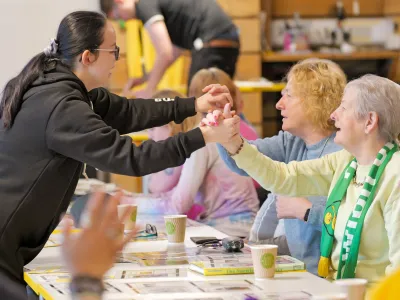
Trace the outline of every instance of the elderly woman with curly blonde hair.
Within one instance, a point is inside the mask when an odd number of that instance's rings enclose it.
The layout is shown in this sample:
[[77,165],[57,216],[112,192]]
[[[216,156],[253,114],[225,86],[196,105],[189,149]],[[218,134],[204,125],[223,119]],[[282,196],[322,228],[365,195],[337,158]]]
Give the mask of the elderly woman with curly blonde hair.
[[[283,119],[282,131],[276,136],[249,142],[257,147],[259,151],[275,160],[287,163],[294,160],[299,161],[317,158],[342,149],[333,142],[336,131],[333,123],[330,119],[330,115],[340,103],[346,83],[346,77],[340,67],[331,61],[319,59],[307,59],[293,66],[287,75],[288,83],[282,93],[282,97],[276,105],[277,109],[281,111]],[[280,254],[289,254],[305,262],[308,270],[316,275],[319,256],[319,243],[321,236],[322,217],[327,197],[291,198],[274,194],[270,194],[258,213],[250,233],[250,241],[259,244],[278,244]],[[219,151],[223,159],[232,170],[242,175],[248,174],[237,167],[235,163],[222,146],[219,146]],[[285,234],[281,233],[283,225]]]
[[[319,276],[339,279],[357,277],[366,279],[371,283],[376,282],[400,266],[400,235],[396,233],[400,228],[400,154],[398,145],[400,134],[400,86],[388,79],[373,75],[366,75],[349,83],[346,87],[341,104],[331,115],[337,129],[335,142],[343,146],[344,150],[310,161],[285,163],[277,162],[261,153],[257,149],[246,142],[238,134],[223,146],[232,154],[236,164],[254,178],[265,188],[279,194],[294,196],[328,196],[323,219],[321,246],[321,255],[318,267]],[[224,119],[219,126],[227,126]],[[237,125],[233,128],[238,132]]]

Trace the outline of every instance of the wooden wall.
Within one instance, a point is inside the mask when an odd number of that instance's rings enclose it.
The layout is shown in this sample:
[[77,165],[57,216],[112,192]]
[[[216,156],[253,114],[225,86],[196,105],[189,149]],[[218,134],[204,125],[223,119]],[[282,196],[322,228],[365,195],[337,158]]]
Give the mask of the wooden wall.
[[[302,17],[316,17],[334,15],[336,4],[336,0],[325,0],[321,1],[309,0],[272,0],[272,17],[292,17],[295,12],[299,12]],[[360,16],[379,16],[383,15],[384,9],[383,10],[384,4],[382,0],[358,0],[360,11]],[[353,16],[353,0],[342,0],[346,12],[348,16]],[[395,2],[399,0],[389,0]]]
[[[237,64],[236,75],[236,80],[256,80],[262,76],[261,36],[263,31],[261,27],[260,19],[261,5],[261,0],[217,0],[226,13],[230,16],[240,31],[241,53]],[[262,94],[260,93],[246,93],[243,98],[244,100],[244,113],[246,117],[253,125],[256,129],[259,135],[263,136]]]

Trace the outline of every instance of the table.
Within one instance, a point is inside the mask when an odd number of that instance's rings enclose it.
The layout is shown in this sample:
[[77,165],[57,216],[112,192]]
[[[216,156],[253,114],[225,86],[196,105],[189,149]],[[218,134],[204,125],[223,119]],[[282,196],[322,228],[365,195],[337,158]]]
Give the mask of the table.
[[[167,268],[178,269],[185,273],[184,277],[164,278],[145,278],[104,280],[109,286],[110,292],[104,294],[104,299],[211,299],[243,299],[243,293],[239,291],[228,291],[209,293],[201,292],[196,288],[206,286],[212,289],[227,284],[231,286],[242,286],[243,290],[248,288],[263,294],[285,293],[286,296],[292,293],[302,293],[302,295],[316,294],[337,293],[338,289],[335,285],[323,279],[317,277],[307,272],[291,272],[276,274],[275,279],[263,280],[256,280],[252,274],[246,275],[214,276],[206,277],[198,273],[187,270],[187,264],[177,266],[151,267],[152,269],[163,269]],[[68,295],[60,294],[68,283],[63,281],[62,276],[69,277],[62,273],[57,284],[47,282],[38,275],[29,275],[25,272],[25,279],[32,289],[40,295],[41,299],[69,299]],[[211,227],[189,220],[188,221],[184,247],[196,247],[190,239],[191,236],[214,236],[218,238],[223,238],[227,236]],[[175,247],[183,247],[169,244],[166,240],[129,243],[123,253],[136,252],[167,251],[174,251]],[[31,268],[45,265],[62,266],[59,247],[45,248],[27,267]],[[167,290],[186,287],[196,289],[191,293],[164,293],[135,295],[131,290],[150,287]],[[138,217],[138,225],[143,226],[146,221],[156,225],[159,232],[165,229],[162,216],[151,216],[143,215]],[[125,269],[131,268],[135,264],[117,263],[107,274],[114,274],[121,272]],[[148,270],[150,267],[133,267],[132,269]],[[113,289],[119,289],[126,292],[118,293]],[[263,299],[278,299],[276,298],[259,298]],[[127,290],[128,286],[133,288]],[[56,274],[49,274],[50,277]]]

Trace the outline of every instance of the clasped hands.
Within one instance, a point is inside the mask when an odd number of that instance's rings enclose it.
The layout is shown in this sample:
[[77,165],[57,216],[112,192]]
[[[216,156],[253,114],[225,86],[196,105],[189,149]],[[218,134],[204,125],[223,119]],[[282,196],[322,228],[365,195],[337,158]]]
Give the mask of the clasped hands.
[[[235,153],[239,148],[242,142],[242,139],[240,135],[240,117],[236,115],[236,111],[231,111],[232,104],[227,102],[224,106],[223,110],[219,109],[209,110],[208,114],[203,118],[200,124],[200,129],[202,130],[204,138],[206,143],[215,142],[220,143],[227,151],[231,153]],[[206,87],[202,92],[209,92],[208,87]]]

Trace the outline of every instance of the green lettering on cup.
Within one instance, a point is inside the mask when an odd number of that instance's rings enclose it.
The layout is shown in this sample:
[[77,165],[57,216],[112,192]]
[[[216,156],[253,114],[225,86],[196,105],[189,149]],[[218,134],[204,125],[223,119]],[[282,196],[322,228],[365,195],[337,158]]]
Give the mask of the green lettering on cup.
[[169,235],[171,235],[175,233],[175,226],[172,222],[168,221],[166,223],[166,230]]
[[136,222],[137,214],[137,209],[135,206],[130,216],[130,220],[133,222]]
[[264,268],[268,269],[273,267],[275,262],[275,258],[273,254],[269,253],[264,253],[261,257],[260,262],[261,260],[261,264]]

